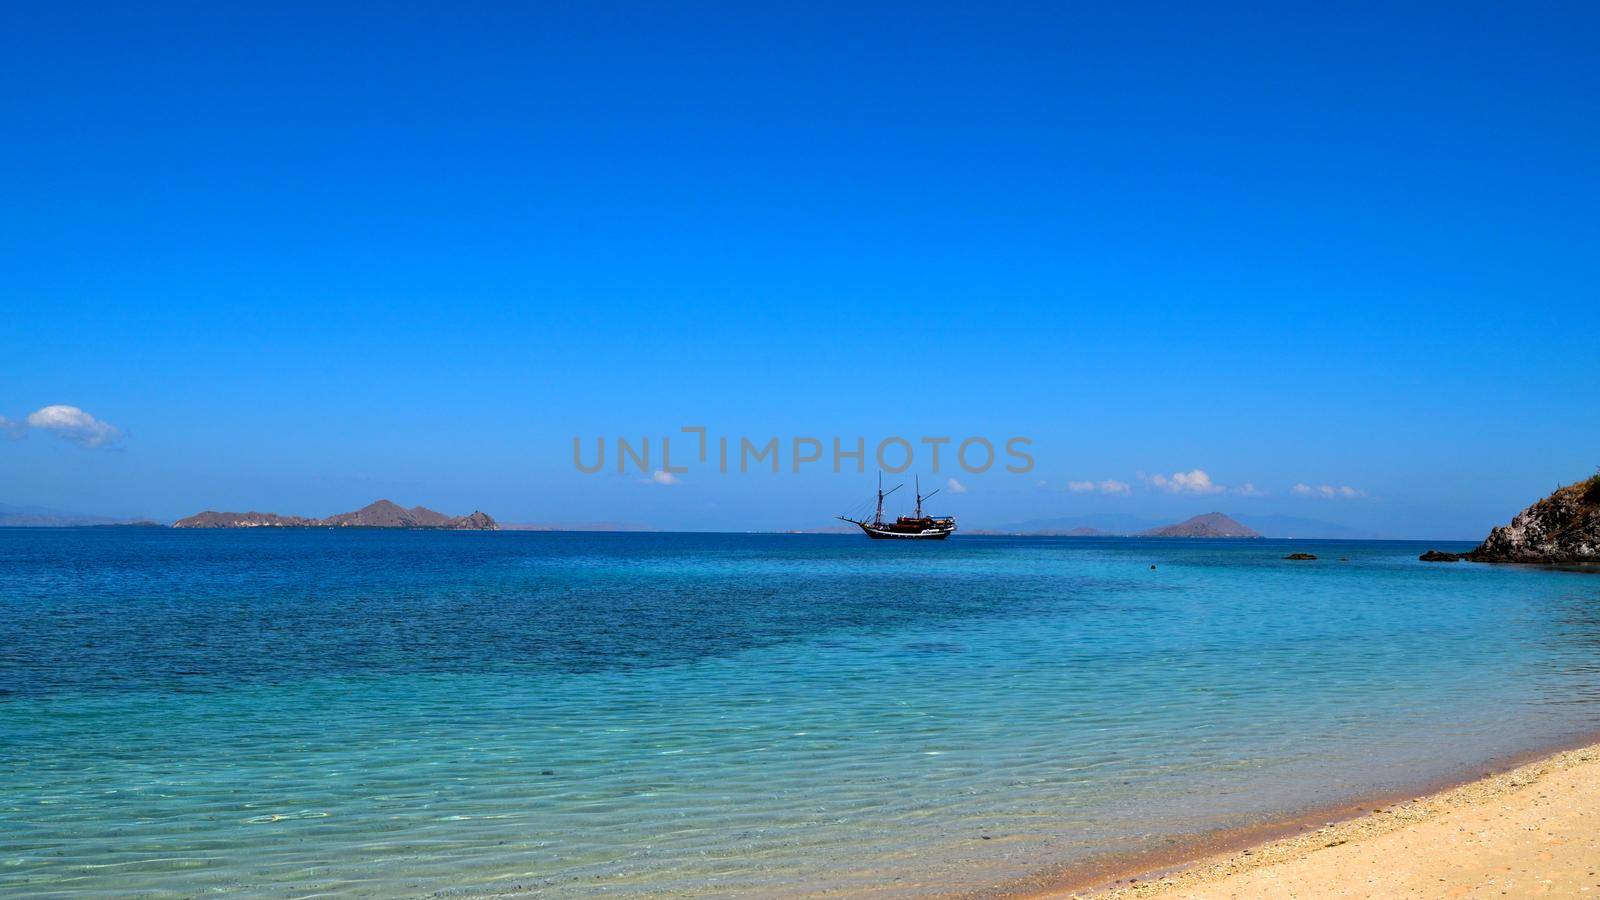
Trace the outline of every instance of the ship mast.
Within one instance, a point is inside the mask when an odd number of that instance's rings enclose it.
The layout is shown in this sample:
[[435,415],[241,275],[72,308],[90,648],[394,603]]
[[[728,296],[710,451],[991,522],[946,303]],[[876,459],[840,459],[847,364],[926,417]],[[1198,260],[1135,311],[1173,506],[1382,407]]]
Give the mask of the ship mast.
[[884,498],[900,488],[903,487],[903,483],[886,492],[882,488],[882,473],[880,470],[876,510],[873,525],[883,526],[883,508]]
[[920,494],[920,479],[918,476],[916,485],[917,495],[915,518],[919,519],[923,518],[922,507],[922,501],[936,495],[939,491],[938,489],[926,496]]

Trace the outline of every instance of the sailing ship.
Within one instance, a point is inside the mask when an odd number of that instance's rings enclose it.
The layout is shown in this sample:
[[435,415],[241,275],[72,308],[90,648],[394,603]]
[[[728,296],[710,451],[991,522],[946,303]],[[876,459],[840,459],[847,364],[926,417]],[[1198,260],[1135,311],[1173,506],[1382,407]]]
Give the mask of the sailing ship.
[[903,483],[887,491],[883,490],[882,473],[880,472],[875,516],[870,520],[855,519],[843,514],[835,518],[856,525],[872,539],[942,540],[950,536],[956,529],[955,519],[951,517],[937,517],[924,515],[922,508],[923,502],[938,493],[938,489],[927,495],[920,494],[920,478],[916,480],[916,498],[915,511],[912,516],[900,516],[891,522],[884,519],[884,499],[902,487]]

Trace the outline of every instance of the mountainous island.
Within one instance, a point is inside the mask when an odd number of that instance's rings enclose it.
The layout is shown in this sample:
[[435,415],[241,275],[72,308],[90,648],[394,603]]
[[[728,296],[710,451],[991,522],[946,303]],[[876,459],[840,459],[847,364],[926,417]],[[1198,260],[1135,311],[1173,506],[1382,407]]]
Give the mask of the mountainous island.
[[241,528],[270,527],[285,528],[340,527],[457,530],[499,530],[499,525],[492,517],[480,511],[453,517],[419,506],[407,509],[388,500],[379,500],[359,510],[318,519],[257,512],[229,512],[205,511],[173,523],[173,528]]
[[1219,512],[1195,516],[1183,522],[1142,532],[1141,536],[1160,537],[1211,538],[1261,538],[1262,534]]

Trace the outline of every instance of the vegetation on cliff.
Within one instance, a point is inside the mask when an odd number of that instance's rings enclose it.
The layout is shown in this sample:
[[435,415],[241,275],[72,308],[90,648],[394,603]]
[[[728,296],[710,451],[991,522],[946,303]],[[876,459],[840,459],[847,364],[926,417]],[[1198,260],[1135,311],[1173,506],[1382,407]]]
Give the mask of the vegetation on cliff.
[[1508,525],[1495,527],[1481,545],[1464,555],[1466,559],[1483,562],[1564,563],[1600,562],[1600,473],[1589,479],[1563,487],[1519,513]]

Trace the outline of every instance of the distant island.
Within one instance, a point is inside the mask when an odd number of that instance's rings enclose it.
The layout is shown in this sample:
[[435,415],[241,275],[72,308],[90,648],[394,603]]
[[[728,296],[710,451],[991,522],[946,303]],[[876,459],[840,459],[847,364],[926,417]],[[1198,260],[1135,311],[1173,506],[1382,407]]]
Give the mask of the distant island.
[[1007,529],[970,529],[968,535],[1051,537],[1176,537],[1199,538],[1262,538],[1263,534],[1219,511],[1196,516],[1179,523],[1153,527],[1128,527],[1127,522],[1137,521],[1127,517],[1107,517],[1112,527],[1097,527],[1086,524],[1073,524],[1074,520],[1043,520],[1034,527],[1026,527],[1032,523]]
[[1262,534],[1218,511],[1193,517],[1183,522],[1142,532],[1142,536],[1157,537],[1211,538],[1261,538]]
[[160,523],[144,518],[129,519],[87,514],[34,506],[16,506],[0,503],[0,528],[35,528],[138,527],[143,528],[164,527]]
[[507,523],[500,523],[497,529],[505,531],[551,532],[648,532],[656,530],[647,525],[620,521],[595,521],[589,522]]
[[[1171,523],[1134,515],[1098,513],[1030,520],[997,526],[987,526],[965,529],[964,534],[1057,537],[1102,537],[1149,536],[1175,526]],[[1382,540],[1385,535],[1328,521],[1290,516],[1262,514],[1225,514],[1226,518],[1244,529],[1238,536],[1248,536],[1247,532],[1254,532],[1261,537],[1291,539]]]
[[174,522],[172,528],[252,528],[265,527],[288,528],[339,527],[454,530],[499,530],[499,525],[492,517],[480,511],[453,517],[419,506],[407,509],[389,500],[379,500],[361,509],[320,519],[256,512],[229,512],[205,511]]

